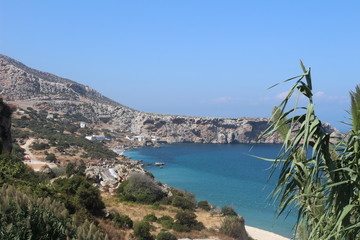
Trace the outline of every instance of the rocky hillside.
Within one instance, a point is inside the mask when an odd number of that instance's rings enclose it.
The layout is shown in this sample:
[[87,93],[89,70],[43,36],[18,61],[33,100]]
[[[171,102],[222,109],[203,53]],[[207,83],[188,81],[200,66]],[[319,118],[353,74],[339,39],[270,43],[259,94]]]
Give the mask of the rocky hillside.
[[[55,75],[30,68],[19,62],[9,57],[0,54],[0,96],[4,98],[7,102],[12,102],[21,106],[73,114],[78,113],[95,122],[104,122],[108,124],[112,127],[124,131],[128,131],[135,135],[141,135],[149,138],[154,137],[158,140],[170,143],[179,142],[214,143],[243,143],[256,142],[259,135],[267,126],[268,119],[264,118],[218,118],[196,117],[181,116],[145,113],[127,107],[115,102],[110,99],[105,97],[95,90],[89,87]],[[259,142],[276,143],[281,141],[278,136],[272,136],[262,140]]]

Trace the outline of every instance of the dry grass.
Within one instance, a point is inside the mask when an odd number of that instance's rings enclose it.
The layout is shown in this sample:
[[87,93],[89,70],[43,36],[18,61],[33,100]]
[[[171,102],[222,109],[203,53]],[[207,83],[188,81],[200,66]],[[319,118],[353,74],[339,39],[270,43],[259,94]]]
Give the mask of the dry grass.
[[[149,214],[154,214],[158,218],[167,215],[174,218],[176,214],[178,209],[174,207],[167,205],[162,205],[163,209],[156,210],[152,209],[152,205],[147,205],[135,203],[123,202],[119,202],[116,198],[111,196],[107,194],[102,194],[102,198],[106,205],[108,211],[115,211],[125,215],[128,215],[135,223],[141,221],[143,217]],[[172,230],[166,230],[173,233],[179,238],[207,238],[229,240],[233,239],[218,232],[223,218],[219,215],[213,215],[209,212],[202,210],[198,210],[194,213],[196,213],[198,221],[202,222],[205,225],[206,229],[199,231],[184,232],[184,233],[175,232]],[[156,222],[151,224],[156,228],[151,232],[153,235],[157,235],[161,230],[164,230],[162,226]],[[130,236],[132,230],[127,230],[125,235]]]

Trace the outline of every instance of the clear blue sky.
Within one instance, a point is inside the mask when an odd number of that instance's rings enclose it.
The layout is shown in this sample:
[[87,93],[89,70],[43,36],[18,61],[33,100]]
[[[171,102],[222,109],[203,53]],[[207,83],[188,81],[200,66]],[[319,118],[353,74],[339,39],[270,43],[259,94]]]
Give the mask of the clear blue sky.
[[0,0],[0,53],[13,57],[31,67],[56,74],[89,86],[120,103],[142,111],[162,113],[207,116],[230,117],[252,116],[257,117],[270,115],[272,107],[279,102],[279,98],[289,85],[267,90],[270,85],[300,73],[299,59],[312,68],[317,107],[319,117],[337,126],[339,121],[346,121],[348,117],[346,111],[349,105],[348,94],[359,82],[360,59],[360,1],[217,1],[211,0],[145,1],[10,1]]

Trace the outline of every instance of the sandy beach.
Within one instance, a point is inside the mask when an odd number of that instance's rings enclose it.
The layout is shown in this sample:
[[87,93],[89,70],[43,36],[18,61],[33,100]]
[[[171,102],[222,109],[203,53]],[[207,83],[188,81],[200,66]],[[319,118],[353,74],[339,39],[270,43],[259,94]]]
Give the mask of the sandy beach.
[[[253,227],[249,226],[245,226],[248,233],[253,239],[258,240],[290,240],[290,239],[279,235],[271,232],[260,229]],[[200,239],[196,239],[182,238],[178,240],[220,240],[215,238]]]
[[290,238],[287,238],[271,232],[253,227],[249,226],[245,226],[246,230],[250,236],[254,239],[259,240],[290,240]]

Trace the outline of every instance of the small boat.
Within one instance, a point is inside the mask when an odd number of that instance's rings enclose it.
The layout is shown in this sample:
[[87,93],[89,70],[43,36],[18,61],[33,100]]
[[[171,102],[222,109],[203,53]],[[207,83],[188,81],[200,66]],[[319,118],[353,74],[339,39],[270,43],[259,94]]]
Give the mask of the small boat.
[[161,166],[165,165],[165,163],[159,162],[155,162],[155,164],[153,165],[157,166]]

